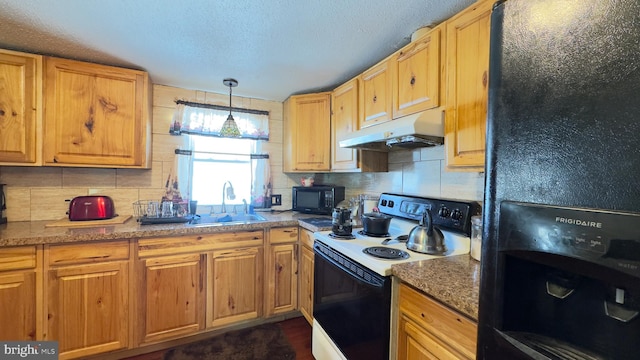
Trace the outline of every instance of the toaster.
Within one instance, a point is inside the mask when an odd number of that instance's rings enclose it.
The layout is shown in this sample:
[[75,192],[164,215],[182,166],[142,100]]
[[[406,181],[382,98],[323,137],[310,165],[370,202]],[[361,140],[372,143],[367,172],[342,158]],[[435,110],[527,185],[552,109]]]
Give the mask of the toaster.
[[116,216],[113,200],[107,196],[80,196],[72,199],[70,203],[68,213],[70,221],[80,221],[95,220],[110,219]]

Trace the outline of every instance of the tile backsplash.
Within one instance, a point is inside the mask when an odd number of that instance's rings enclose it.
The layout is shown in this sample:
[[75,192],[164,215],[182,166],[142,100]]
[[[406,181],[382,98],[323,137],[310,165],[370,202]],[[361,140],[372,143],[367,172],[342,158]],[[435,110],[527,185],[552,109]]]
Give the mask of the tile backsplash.
[[[169,135],[168,131],[176,99],[190,100],[222,105],[228,105],[228,95],[157,85],[153,85],[153,160],[151,169],[114,169],[0,166],[0,183],[6,184],[7,207],[6,216],[10,222],[21,221],[56,220],[66,217],[68,206],[66,200],[83,195],[107,195],[113,198],[117,213],[124,215],[133,214],[133,203],[138,200],[159,199],[164,192],[164,181],[174,165],[174,149],[181,146],[182,137]],[[347,199],[362,193],[373,194],[392,192],[431,197],[437,197],[483,201],[484,173],[472,172],[455,172],[445,171],[444,146],[392,152],[389,157],[389,172],[375,173],[283,174],[282,140],[283,136],[283,104],[279,102],[233,96],[232,106],[270,111],[270,140],[263,148],[270,155],[271,171],[273,179],[273,194],[282,194],[282,206],[274,207],[277,211],[291,209],[291,187],[299,184],[301,176],[315,175],[316,183],[345,185]]]

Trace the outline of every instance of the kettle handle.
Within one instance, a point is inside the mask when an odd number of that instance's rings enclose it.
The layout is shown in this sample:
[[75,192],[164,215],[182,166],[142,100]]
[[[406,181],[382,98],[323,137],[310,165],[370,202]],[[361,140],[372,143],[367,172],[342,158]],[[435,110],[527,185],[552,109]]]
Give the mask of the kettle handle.
[[427,233],[429,236],[431,235],[433,230],[432,221],[432,217],[429,209],[425,209],[423,213],[422,218],[420,221],[420,226],[426,227],[427,229]]

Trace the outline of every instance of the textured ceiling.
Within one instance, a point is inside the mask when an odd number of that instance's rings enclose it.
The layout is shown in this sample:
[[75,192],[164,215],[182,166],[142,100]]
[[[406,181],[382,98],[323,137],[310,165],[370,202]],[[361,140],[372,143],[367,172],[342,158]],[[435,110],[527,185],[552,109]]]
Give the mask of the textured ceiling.
[[229,92],[222,82],[223,78],[232,77],[239,81],[239,86],[232,92],[236,95],[281,101],[292,94],[330,90],[361,72],[409,42],[411,34],[420,27],[437,24],[471,4],[473,0],[269,0],[186,0],[181,2],[160,0],[0,0],[0,48],[23,51],[145,70],[149,72],[153,83],[223,93]]

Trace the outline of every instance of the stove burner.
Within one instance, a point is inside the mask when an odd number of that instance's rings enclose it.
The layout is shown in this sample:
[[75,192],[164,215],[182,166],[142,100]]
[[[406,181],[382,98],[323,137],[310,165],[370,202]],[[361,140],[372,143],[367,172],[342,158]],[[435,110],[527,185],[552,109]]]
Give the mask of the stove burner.
[[364,253],[378,258],[394,260],[395,259],[406,259],[410,257],[409,253],[405,252],[406,251],[398,250],[393,248],[378,246],[370,247],[363,249]]
[[383,237],[387,237],[392,236],[388,233],[384,234],[376,234],[368,233],[363,230],[359,230],[361,231],[358,231],[358,234],[365,236],[374,237],[379,237],[379,238]]
[[350,240],[355,239],[355,236],[351,234],[343,235],[339,235],[334,233],[330,233],[328,236],[334,239],[343,240]]

